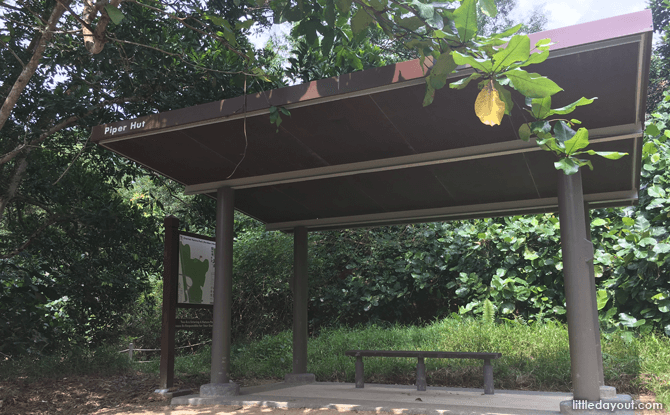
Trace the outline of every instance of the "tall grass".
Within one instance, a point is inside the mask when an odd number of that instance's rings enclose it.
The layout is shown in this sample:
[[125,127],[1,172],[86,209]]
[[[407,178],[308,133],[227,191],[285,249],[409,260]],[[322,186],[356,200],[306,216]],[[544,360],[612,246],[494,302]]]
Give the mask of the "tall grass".
[[[355,349],[384,350],[434,350],[502,353],[502,359],[493,360],[495,389],[570,391],[571,385],[568,333],[564,325],[550,321],[543,324],[525,324],[512,321],[499,324],[450,317],[422,327],[396,325],[387,327],[375,326],[327,329],[308,340],[308,369],[320,381],[354,382],[354,358],[343,355],[345,351]],[[617,387],[617,392],[635,394],[647,391],[654,393],[659,401],[670,407],[670,337],[651,334],[628,341],[614,333],[602,339],[605,384]],[[121,372],[131,368],[158,373],[159,361],[129,364],[127,355],[111,349],[86,350],[74,349],[57,355],[0,361],[0,381],[18,377],[35,378],[76,374]],[[292,333],[288,331],[256,341],[232,344],[231,375],[232,379],[267,378],[279,380],[292,371]],[[481,388],[483,384],[482,360],[426,359],[428,385],[456,386]],[[365,358],[365,382],[413,384],[415,380],[416,359],[388,358]],[[204,346],[198,353],[176,357],[174,373],[178,376],[199,376],[206,380],[210,371],[210,346]]]
[[[423,327],[408,326],[341,328],[325,330],[308,341],[308,369],[320,381],[354,381],[354,358],[345,356],[344,351],[355,349],[386,350],[434,350],[502,353],[502,359],[493,360],[495,388],[499,389],[571,391],[571,380],[569,346],[567,329],[564,325],[550,321],[540,324],[524,324],[516,322],[493,324],[465,319],[444,319]],[[655,393],[658,401],[670,406],[670,340],[667,336],[650,334],[628,342],[615,332],[608,338],[602,337],[605,384],[617,387],[617,392],[636,394],[647,391]],[[230,374],[234,377],[281,378],[292,370],[291,331],[274,336],[268,336],[256,342],[233,345]],[[429,385],[459,386],[481,388],[483,384],[482,360],[425,359]],[[388,358],[365,358],[365,382],[396,383],[413,383],[415,379],[416,359]]]

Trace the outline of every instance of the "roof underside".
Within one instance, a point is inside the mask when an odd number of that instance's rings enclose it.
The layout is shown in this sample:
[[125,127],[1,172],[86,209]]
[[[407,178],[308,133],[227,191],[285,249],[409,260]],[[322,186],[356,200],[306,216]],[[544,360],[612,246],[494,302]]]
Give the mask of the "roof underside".
[[[217,188],[224,186],[236,188],[235,208],[266,223],[268,229],[290,230],[299,224],[313,230],[347,227],[557,211],[557,173],[553,166],[554,156],[516,138],[515,131],[525,121],[522,112],[515,108],[512,119],[495,128],[481,124],[474,113],[475,83],[460,91],[447,88],[437,91],[432,106],[422,107],[425,83],[418,61],[407,62],[247,96],[248,152],[234,175],[229,179],[244,150],[242,97],[96,127],[91,140],[186,185],[186,192],[215,195]],[[579,108],[569,117],[580,119],[589,130],[593,149],[626,152],[630,155],[616,161],[593,158],[594,170],[583,172],[585,198],[595,207],[631,205],[637,201],[646,92],[651,50],[651,12],[646,11],[531,35],[531,42],[547,37],[556,42],[547,61],[531,69],[557,82],[566,90],[553,97],[553,108],[566,105],[582,97],[599,97],[594,104]],[[284,116],[278,133],[269,120],[269,105],[284,106],[292,111],[290,117]],[[463,67],[451,80],[468,75],[471,70]],[[516,94],[516,103],[523,104],[522,97]]]

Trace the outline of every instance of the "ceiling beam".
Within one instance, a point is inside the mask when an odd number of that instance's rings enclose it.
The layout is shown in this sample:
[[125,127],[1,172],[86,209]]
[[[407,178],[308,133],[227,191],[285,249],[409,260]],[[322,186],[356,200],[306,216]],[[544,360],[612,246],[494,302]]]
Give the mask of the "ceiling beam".
[[[316,219],[266,224],[266,230],[271,231],[278,230],[289,231],[298,226],[304,226],[311,230],[319,230],[352,227],[377,226],[413,222],[428,222],[453,220],[476,217],[487,217],[504,216],[513,214],[536,213],[540,211],[554,212],[558,210],[558,197],[546,198],[462,206],[458,206],[395,212],[388,212],[372,214]],[[600,203],[611,204],[615,202],[619,205],[631,205],[639,198],[636,190],[625,191],[600,193],[584,195],[584,200],[596,209]]]
[[[308,169],[258,176],[196,184],[186,186],[185,194],[189,195],[215,192],[219,187],[230,187],[234,189],[242,189],[268,186],[369,173],[448,163],[531,152],[542,151],[533,141],[526,142],[519,140],[511,141],[405,156]],[[619,126],[590,130],[591,143],[595,144],[599,143],[632,139],[642,135],[642,125],[628,124]]]

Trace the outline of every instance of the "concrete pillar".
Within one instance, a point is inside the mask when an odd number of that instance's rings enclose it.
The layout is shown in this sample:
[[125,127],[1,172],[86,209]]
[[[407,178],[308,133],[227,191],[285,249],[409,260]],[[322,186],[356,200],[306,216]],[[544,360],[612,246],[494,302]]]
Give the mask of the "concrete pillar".
[[313,374],[307,373],[307,350],[308,328],[308,236],[307,229],[302,226],[294,228],[294,260],[293,303],[293,373],[285,375],[285,382],[295,383],[314,382],[315,378]]
[[596,401],[600,399],[600,387],[599,354],[595,343],[598,327],[594,281],[591,276],[593,271],[593,245],[587,238],[581,172],[568,176],[559,170],[558,175],[558,195],[560,227],[567,314],[572,379],[574,391],[574,399]]
[[213,316],[211,374],[211,383],[200,387],[200,397],[211,397],[233,395],[239,394],[239,385],[229,382],[230,361],[232,282],[233,241],[234,223],[234,190],[230,188],[220,188],[217,192],[215,269]]
[[[594,339],[598,357],[597,357],[599,373],[599,385],[604,387],[604,374],[602,358],[601,340],[597,304],[597,299],[595,305],[597,306],[593,307],[593,319],[595,326],[594,331],[595,339]],[[591,220],[590,209],[588,202],[584,202],[586,239],[592,242],[591,231]],[[590,280],[594,282],[590,285],[592,289],[592,297],[596,298],[595,274],[595,270],[593,265],[593,261],[590,261],[589,272]]]

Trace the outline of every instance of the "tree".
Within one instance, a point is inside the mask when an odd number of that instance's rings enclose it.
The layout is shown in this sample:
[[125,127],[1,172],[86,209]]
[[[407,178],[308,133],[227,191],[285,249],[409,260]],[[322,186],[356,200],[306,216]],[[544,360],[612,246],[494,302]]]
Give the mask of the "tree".
[[[252,91],[277,85],[278,77],[251,78],[245,83],[246,76],[263,74],[262,68],[270,53],[262,50],[257,55],[245,37],[252,22],[268,23],[260,9],[212,1],[204,12],[199,2],[182,2],[175,6],[156,6],[135,1],[88,2],[50,1],[0,2],[1,17],[0,36],[3,67],[0,95],[4,100],[0,113],[0,133],[3,138],[0,145],[0,220],[4,223],[7,210],[16,209],[34,152],[53,144],[59,132],[79,126],[84,136],[90,126],[131,116],[167,110],[242,94],[245,89]],[[16,246],[0,253],[6,259],[26,248],[43,230],[60,222],[62,218],[53,216],[36,204],[33,214],[42,218],[33,231]],[[129,168],[118,176],[142,174],[132,165],[112,158],[108,162]],[[89,154],[87,145],[81,150],[85,157]]]
[[[549,56],[550,39],[537,41],[532,50],[528,36],[517,34],[523,25],[519,24],[498,34],[482,36],[478,12],[494,20],[498,13],[495,0],[464,0],[459,3],[425,3],[418,0],[348,0],[293,4],[290,0],[273,0],[271,4],[275,13],[275,22],[297,22],[294,31],[295,35],[304,37],[308,45],[320,47],[324,55],[328,55],[337,34],[337,26],[349,21],[355,40],[363,40],[368,34],[371,26],[380,28],[386,35],[415,50],[427,72],[424,106],[431,104],[436,91],[446,86],[448,76],[460,65],[469,65],[475,70],[469,77],[450,83],[450,88],[463,89],[473,80],[478,80],[479,93],[475,105],[475,111],[483,124],[499,125],[504,115],[510,115],[514,105],[511,95],[510,88],[523,95],[535,121],[523,124],[519,129],[519,138],[526,141],[535,135],[537,144],[543,149],[554,153],[557,157],[555,167],[568,175],[575,174],[581,166],[593,167],[589,160],[579,158],[581,154],[597,155],[611,159],[617,159],[625,155],[617,152],[599,152],[585,149],[589,145],[587,128],[572,129],[577,122],[548,117],[572,113],[578,106],[590,104],[594,100],[583,98],[563,108],[551,109],[551,96],[563,90],[556,83],[538,74],[526,72],[525,67],[542,62]],[[428,58],[433,65],[425,64]],[[506,6],[511,3],[501,2]]]
[[[249,92],[278,85],[249,76],[272,56],[269,51],[245,54],[253,48],[246,39],[251,21],[266,22],[260,9],[212,1],[205,12],[197,10],[201,3],[181,3],[168,11],[134,1],[98,4],[48,1],[0,2],[0,54],[3,65],[0,71],[0,94],[3,100],[0,134],[0,245],[0,349],[5,353],[47,350],[63,340],[96,344],[114,333],[113,325],[121,319],[128,305],[147,289],[147,276],[160,270],[160,223],[118,195],[119,189],[131,188],[146,172],[138,166],[88,143],[89,126],[243,94],[246,87]],[[191,206],[201,205],[206,211],[207,201],[200,196]]]

